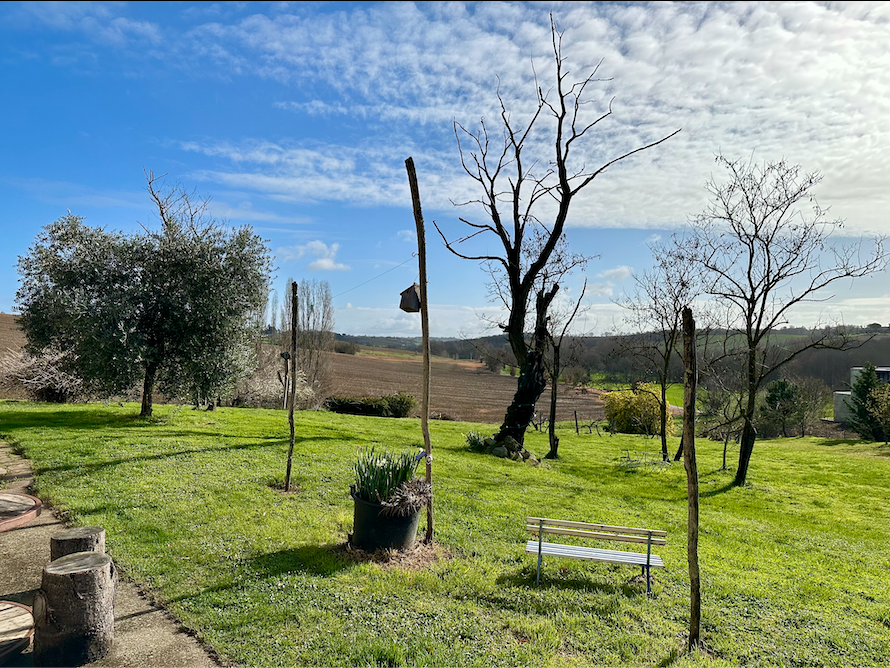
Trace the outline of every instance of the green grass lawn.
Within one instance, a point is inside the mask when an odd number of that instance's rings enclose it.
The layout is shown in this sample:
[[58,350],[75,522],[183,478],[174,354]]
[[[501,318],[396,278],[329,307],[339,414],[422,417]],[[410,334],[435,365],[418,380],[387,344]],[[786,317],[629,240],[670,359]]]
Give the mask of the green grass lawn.
[[[623,450],[657,450],[657,442],[640,437],[560,433],[562,459],[539,468],[467,452],[461,435],[471,429],[490,434],[492,426],[433,422],[436,537],[449,555],[425,569],[407,570],[351,561],[341,549],[352,523],[351,466],[358,447],[371,444],[420,448],[419,421],[356,417],[310,412],[298,414],[294,472],[298,492],[287,496],[274,489],[283,479],[287,442],[286,412],[226,408],[210,413],[159,405],[151,422],[134,418],[139,406],[44,405],[0,401],[0,433],[35,461],[40,493],[80,524],[105,526],[109,551],[130,577],[150,587],[188,627],[193,628],[227,660],[244,665],[736,665],[885,665],[890,655],[890,503],[890,447],[804,438],[759,442],[755,447],[747,488],[731,487],[731,473],[719,471],[721,445],[700,440],[703,631],[709,654],[679,657],[688,623],[685,473],[680,465],[623,469],[618,462]],[[658,550],[666,563],[648,599],[632,568],[563,560],[547,561],[541,587],[534,586],[535,558],[524,553],[526,514],[667,529],[669,546]],[[527,445],[538,455],[546,453],[546,434],[530,432]]]

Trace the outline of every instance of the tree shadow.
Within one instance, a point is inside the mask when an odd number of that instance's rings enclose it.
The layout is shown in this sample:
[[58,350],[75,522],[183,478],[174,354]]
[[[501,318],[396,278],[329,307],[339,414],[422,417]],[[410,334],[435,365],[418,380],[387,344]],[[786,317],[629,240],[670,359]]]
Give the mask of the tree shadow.
[[348,559],[342,550],[342,543],[321,545],[306,545],[296,548],[267,553],[251,559],[247,561],[247,566],[264,577],[272,577],[295,572],[299,572],[319,576],[330,576],[355,566],[354,562]]
[[[41,467],[36,470],[38,474],[75,470],[92,472],[105,468],[138,461],[155,461],[195,454],[230,451],[245,450],[288,445],[290,440],[275,436],[277,437],[258,437],[253,440],[263,442],[253,443],[244,443],[201,448],[183,449],[167,452],[117,458],[95,463],[74,463],[55,466]],[[311,438],[295,438],[295,445],[307,441],[315,441],[344,440],[336,437],[313,437]],[[174,436],[186,436],[189,432],[177,432]]]
[[716,496],[730,491],[736,488],[734,481],[730,481],[722,486],[715,489],[704,491],[700,491],[700,498],[708,498]]

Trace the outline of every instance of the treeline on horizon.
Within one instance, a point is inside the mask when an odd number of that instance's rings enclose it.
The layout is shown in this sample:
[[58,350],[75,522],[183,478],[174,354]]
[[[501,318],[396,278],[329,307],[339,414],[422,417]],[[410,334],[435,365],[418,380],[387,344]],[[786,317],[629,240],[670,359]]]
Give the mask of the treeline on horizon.
[[[600,336],[566,337],[563,346],[563,355],[570,351],[570,361],[565,370],[565,377],[572,383],[589,383],[591,378],[608,383],[626,383],[655,380],[654,370],[647,368],[645,360],[632,352],[629,335],[604,335]],[[833,390],[849,389],[850,368],[869,362],[877,366],[890,366],[890,328],[879,328],[871,325],[863,328],[847,328],[848,332],[872,337],[860,346],[850,350],[811,349],[804,352],[782,369],[777,377],[816,377]],[[431,339],[431,355],[456,359],[478,360],[492,367],[516,365],[506,338],[499,335],[472,339]],[[388,337],[336,334],[337,341],[351,342],[359,346],[418,352],[423,349],[420,337]],[[793,346],[795,339],[809,336],[811,330],[801,327],[790,327],[775,331],[775,338],[787,338],[787,345]],[[678,356],[672,364],[670,375],[672,382],[683,382],[683,367]],[[655,339],[656,334],[647,335]]]

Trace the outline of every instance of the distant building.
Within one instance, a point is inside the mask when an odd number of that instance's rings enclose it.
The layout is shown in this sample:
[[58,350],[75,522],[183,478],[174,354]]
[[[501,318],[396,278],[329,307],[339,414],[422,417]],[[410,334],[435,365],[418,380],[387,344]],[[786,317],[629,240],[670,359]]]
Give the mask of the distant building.
[[[852,415],[851,410],[848,405],[851,400],[851,391],[834,391],[834,422],[847,423]],[[876,374],[880,382],[890,383],[890,367],[886,366],[876,367]],[[850,371],[850,388],[854,385],[858,376],[862,371],[863,367],[852,367]]]

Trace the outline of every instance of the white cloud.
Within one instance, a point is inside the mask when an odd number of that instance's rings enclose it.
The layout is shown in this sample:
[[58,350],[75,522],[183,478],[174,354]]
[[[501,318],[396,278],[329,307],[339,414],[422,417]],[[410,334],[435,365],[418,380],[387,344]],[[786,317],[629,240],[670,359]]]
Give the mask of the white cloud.
[[[848,233],[881,232],[890,200],[885,177],[890,171],[890,14],[886,3],[659,3],[647,4],[567,3],[554,6],[556,22],[563,29],[567,69],[581,76],[602,59],[601,75],[607,80],[590,87],[589,115],[602,113],[614,95],[613,113],[573,148],[574,169],[589,169],[682,127],[682,132],[661,146],[611,166],[574,200],[569,226],[674,229],[705,206],[704,183],[712,171],[714,152],[765,160],[783,157],[826,176],[815,195],[846,221]],[[531,61],[545,90],[553,77],[547,11],[539,5],[514,3],[446,4],[382,3],[321,12],[290,4],[267,6],[265,16],[252,7],[232,5],[179,15],[192,25],[136,20],[126,5],[81,3],[25,4],[17,13],[56,30],[81,31],[95,43],[111,45],[140,63],[149,58],[187,70],[190,76],[273,80],[289,86],[275,106],[310,116],[333,116],[362,126],[361,139],[319,144],[274,142],[262,137],[231,143],[209,139],[181,146],[218,159],[216,167],[195,174],[208,181],[242,187],[285,201],[337,201],[378,205],[409,201],[402,160],[411,154],[426,171],[422,184],[425,207],[450,211],[450,201],[472,198],[472,183],[460,173],[450,120],[471,125],[481,117],[497,121],[496,85],[516,122],[531,111],[535,83]],[[549,140],[533,134],[526,150],[547,165]]]
[[614,294],[614,285],[610,280],[603,283],[588,283],[587,290],[587,294],[591,296],[610,297]]
[[397,232],[397,239],[404,242],[417,243],[417,234],[415,230],[401,230]]
[[597,278],[601,278],[610,280],[622,280],[627,278],[633,274],[633,268],[626,265],[622,265],[609,269],[605,270],[597,274]]
[[314,240],[306,244],[278,249],[278,257],[283,261],[299,260],[307,255],[316,258],[306,268],[311,271],[337,271],[350,270],[349,266],[335,261],[335,257],[339,249],[339,243],[334,243],[329,246],[320,240]]

